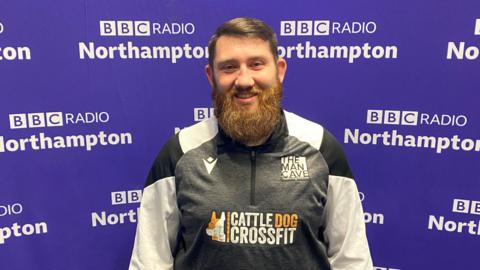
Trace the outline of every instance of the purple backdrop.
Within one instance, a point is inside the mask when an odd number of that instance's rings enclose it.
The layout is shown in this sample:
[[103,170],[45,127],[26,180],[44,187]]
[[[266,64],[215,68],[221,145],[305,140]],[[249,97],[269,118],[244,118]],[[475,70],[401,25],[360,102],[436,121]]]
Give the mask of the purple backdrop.
[[480,136],[480,111],[477,105],[480,37],[480,2],[473,0],[442,2],[432,0],[399,2],[371,1],[304,1],[297,3],[246,1],[235,3],[215,1],[115,1],[3,0],[0,7],[0,269],[127,269],[136,226],[136,210],[147,171],[160,147],[177,129],[209,117],[210,89],[203,72],[207,57],[205,47],[210,35],[221,22],[237,16],[257,17],[269,23],[278,34],[281,55],[287,59],[284,108],[326,126],[344,146],[361,193],[372,256],[377,269],[474,269],[477,264],[475,256],[480,247],[480,182],[475,170],[479,168]]

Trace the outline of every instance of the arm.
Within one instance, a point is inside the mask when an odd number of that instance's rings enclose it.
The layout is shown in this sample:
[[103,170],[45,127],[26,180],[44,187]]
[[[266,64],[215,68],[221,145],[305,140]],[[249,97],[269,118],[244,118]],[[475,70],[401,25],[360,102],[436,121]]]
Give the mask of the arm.
[[134,246],[129,268],[131,270],[173,270],[174,260],[172,253],[177,244],[177,238],[180,221],[180,214],[177,203],[174,172],[176,161],[181,157],[181,151],[178,144],[178,137],[175,137],[170,140],[157,157],[153,166],[149,173],[143,194],[138,216],[138,222]]
[[327,222],[324,234],[325,238],[328,243],[327,253],[333,270],[368,270],[373,269],[369,248],[366,236],[364,219],[362,207],[360,202],[356,185],[353,179],[330,175],[326,209],[326,218]]
[[357,187],[341,147],[331,134],[325,131],[321,149],[320,149],[328,164],[330,172],[325,211],[326,219],[324,234],[325,239],[328,244],[327,254],[333,270],[369,270],[373,269],[368,243],[366,236],[363,209],[359,197]]

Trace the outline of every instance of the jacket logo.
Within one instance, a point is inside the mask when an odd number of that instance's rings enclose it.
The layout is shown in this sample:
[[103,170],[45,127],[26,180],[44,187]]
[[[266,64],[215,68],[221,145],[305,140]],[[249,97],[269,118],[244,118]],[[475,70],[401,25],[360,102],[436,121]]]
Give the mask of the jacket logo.
[[211,219],[206,230],[207,235],[211,236],[213,241],[225,242],[226,238],[226,236],[224,232],[225,222],[225,213],[222,212],[220,218],[218,219],[215,211],[213,211],[211,217]]
[[209,157],[205,160],[204,158],[203,161],[205,166],[207,170],[208,174],[211,174],[211,172],[215,166],[217,161],[216,157],[215,159],[211,157]]
[[306,180],[310,179],[308,170],[307,166],[306,157],[300,156],[286,156],[281,158],[281,176],[282,180],[287,181]]
[[299,226],[299,215],[296,213],[283,213],[269,212],[265,213],[255,212],[231,211],[212,211],[209,223],[205,230],[207,235],[214,241],[232,244],[277,245],[288,245],[294,243],[296,231]]

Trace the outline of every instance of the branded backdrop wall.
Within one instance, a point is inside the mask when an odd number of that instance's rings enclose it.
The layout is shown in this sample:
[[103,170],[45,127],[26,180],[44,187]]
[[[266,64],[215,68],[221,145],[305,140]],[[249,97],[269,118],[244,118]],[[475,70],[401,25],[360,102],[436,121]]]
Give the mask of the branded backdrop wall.
[[136,212],[146,174],[158,150],[175,131],[210,116],[210,89],[202,70],[207,58],[206,46],[208,38],[221,22],[237,16],[257,17],[269,23],[279,35],[280,54],[288,61],[284,108],[326,126],[344,146],[360,190],[371,251],[376,269],[476,269],[480,231],[480,180],[478,176],[480,143],[480,110],[477,104],[479,86],[480,4],[477,0],[447,1],[307,1],[292,3],[273,1],[160,1],[154,0],[118,1],[1,0],[0,8],[0,269],[127,269],[136,228]]

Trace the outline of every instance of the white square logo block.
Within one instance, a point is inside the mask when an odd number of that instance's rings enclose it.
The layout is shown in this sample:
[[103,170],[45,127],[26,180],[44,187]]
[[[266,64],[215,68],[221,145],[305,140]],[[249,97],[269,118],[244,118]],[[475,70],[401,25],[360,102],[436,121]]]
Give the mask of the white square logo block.
[[201,121],[208,119],[214,115],[214,109],[212,108],[194,108],[194,121],[198,122]]
[[297,28],[296,33],[297,31],[297,36],[311,36],[313,31],[312,32],[313,26],[313,21],[297,21]]
[[29,114],[28,115],[28,126],[31,128],[45,127],[45,114],[43,113],[31,113]]
[[368,110],[367,113],[367,123],[370,124],[382,124],[383,118],[383,111],[381,110]]
[[471,203],[470,214],[480,215],[480,201],[472,201],[471,200],[470,205]]
[[116,36],[116,22],[114,21],[100,21],[100,35],[103,36]]
[[399,125],[400,123],[401,113],[400,111],[386,110],[384,112],[384,124]]
[[416,126],[418,123],[418,112],[414,111],[402,111],[402,115],[401,122],[402,125],[407,125]]
[[63,116],[62,112],[47,112],[45,115],[46,121],[46,125],[49,127],[54,127],[63,126]]
[[131,190],[127,192],[127,197],[128,203],[140,203],[142,196],[142,190]]
[[134,21],[135,36],[149,36],[151,35],[150,28],[150,22],[148,21]]
[[321,20],[317,21],[314,21],[314,27],[313,25],[314,34],[315,36],[328,35],[330,34],[330,21],[326,20]]
[[9,115],[10,129],[16,129],[27,128],[27,115],[25,114],[11,114]]
[[470,207],[470,201],[469,200],[455,199],[454,198],[452,210],[453,212],[462,213],[469,213]]
[[280,35],[283,36],[295,36],[296,34],[296,21],[281,21],[280,26]]
[[111,192],[111,204],[113,205],[126,204],[127,202],[127,195],[126,191],[120,191],[116,192]]
[[133,36],[134,34],[134,32],[133,21],[118,21],[117,24],[117,32],[118,36]]

